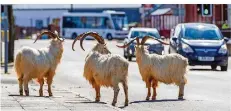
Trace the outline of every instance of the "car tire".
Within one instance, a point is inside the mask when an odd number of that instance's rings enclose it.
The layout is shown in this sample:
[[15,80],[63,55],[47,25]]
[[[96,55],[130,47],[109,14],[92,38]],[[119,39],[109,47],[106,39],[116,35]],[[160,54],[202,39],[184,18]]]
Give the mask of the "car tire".
[[77,36],[76,32],[75,34],[74,32],[71,37],[73,39],[75,39]]
[[128,47],[127,51],[127,55],[128,61],[132,61],[132,56],[129,52],[130,49]]
[[132,56],[128,56],[128,61],[132,61]]
[[126,52],[124,48],[124,57],[127,59],[128,52],[126,56],[125,54]]
[[216,70],[217,66],[218,65],[211,65],[211,69],[214,70]]
[[168,52],[170,55],[171,51],[170,46]]
[[219,66],[221,67],[221,71],[227,71],[228,65],[224,66]]
[[113,38],[111,34],[107,34],[106,38],[109,40],[112,40]]

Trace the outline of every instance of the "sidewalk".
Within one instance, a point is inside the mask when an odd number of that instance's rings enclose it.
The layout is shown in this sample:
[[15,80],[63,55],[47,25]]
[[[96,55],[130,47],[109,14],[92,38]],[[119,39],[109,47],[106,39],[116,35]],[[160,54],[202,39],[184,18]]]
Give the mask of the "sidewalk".
[[1,76],[1,111],[45,111],[43,110],[50,111],[110,111],[119,110],[121,109],[117,108],[105,103],[95,103],[95,102],[76,93],[70,90],[63,88],[59,88],[55,87],[55,83],[53,86],[52,84],[52,89],[54,96],[52,97],[48,97],[47,86],[45,83],[44,88],[44,97],[39,97],[39,86],[38,84],[34,82],[30,82],[29,85],[30,96],[26,97],[27,96],[19,96],[17,79],[16,78],[14,72],[12,75],[12,68],[9,70],[10,74],[3,74],[3,69],[2,67]]

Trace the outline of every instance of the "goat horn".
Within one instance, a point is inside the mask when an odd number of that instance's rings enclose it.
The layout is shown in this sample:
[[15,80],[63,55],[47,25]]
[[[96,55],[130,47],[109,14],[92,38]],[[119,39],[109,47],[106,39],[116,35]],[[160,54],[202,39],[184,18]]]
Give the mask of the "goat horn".
[[81,39],[85,33],[83,33],[81,34],[75,38],[75,39],[72,44],[72,50],[75,51],[74,46],[74,45],[76,41]]
[[37,37],[35,41],[34,40],[34,44],[38,39],[42,37],[42,35],[46,34],[51,38],[58,38],[58,40],[62,41],[64,41],[64,39],[62,40],[59,38],[59,36],[54,33],[50,31],[46,31],[42,33],[38,36]]
[[117,47],[121,48],[125,48],[128,47],[135,39],[137,41],[137,45],[139,45],[139,38],[137,37],[133,39],[128,43],[122,46],[116,45]]
[[141,42],[141,45],[145,45],[143,44],[145,43],[147,39],[152,39],[156,40],[161,43],[167,45],[169,45],[169,43],[167,43],[161,40],[156,38],[157,37],[150,36],[147,36],[143,37],[143,38]]
[[85,32],[81,38],[80,43],[81,48],[85,51],[82,44],[83,44],[84,37],[85,39],[87,36],[91,36],[95,38],[99,43],[104,44],[105,44],[105,41],[104,40],[98,33],[94,32],[86,32],[86,34]]

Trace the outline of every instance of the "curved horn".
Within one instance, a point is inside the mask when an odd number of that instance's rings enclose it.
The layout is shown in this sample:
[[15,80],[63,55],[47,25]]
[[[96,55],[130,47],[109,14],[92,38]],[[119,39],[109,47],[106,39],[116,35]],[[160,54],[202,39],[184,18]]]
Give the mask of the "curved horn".
[[85,33],[81,34],[75,38],[75,39],[72,44],[72,50],[75,51],[74,49],[74,45],[76,41],[81,39]]
[[85,39],[87,36],[91,36],[95,38],[99,43],[104,44],[105,44],[105,41],[104,40],[98,33],[94,32],[87,32],[83,34],[81,38],[80,43],[81,48],[85,51],[82,44],[83,44],[84,37]]
[[55,29],[55,33],[53,33],[57,36],[58,40],[62,41],[62,42],[66,39],[64,38],[60,38],[57,31]]
[[51,38],[58,38],[58,40],[62,41],[64,41],[64,39],[62,40],[59,38],[59,36],[54,33],[50,31],[46,31],[42,33],[38,36],[37,37],[35,41],[34,40],[34,44],[38,39],[42,37],[42,35],[46,34]]
[[116,45],[117,47],[121,48],[125,48],[128,47],[135,39],[137,41],[137,45],[139,45],[139,38],[137,37],[133,39],[128,43],[122,46]]
[[143,44],[145,43],[147,39],[152,39],[156,40],[161,43],[167,45],[168,45],[170,44],[163,41],[152,36],[147,36],[143,37],[143,38],[141,42],[141,45],[145,45]]

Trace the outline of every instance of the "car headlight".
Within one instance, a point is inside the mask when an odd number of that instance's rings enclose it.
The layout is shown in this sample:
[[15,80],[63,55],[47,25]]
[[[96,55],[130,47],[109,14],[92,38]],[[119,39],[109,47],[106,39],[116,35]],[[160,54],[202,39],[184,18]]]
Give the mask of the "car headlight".
[[227,48],[226,44],[223,44],[219,50],[218,53],[226,54],[227,52]]
[[182,50],[187,53],[192,53],[193,51],[191,47],[189,45],[182,43]]

